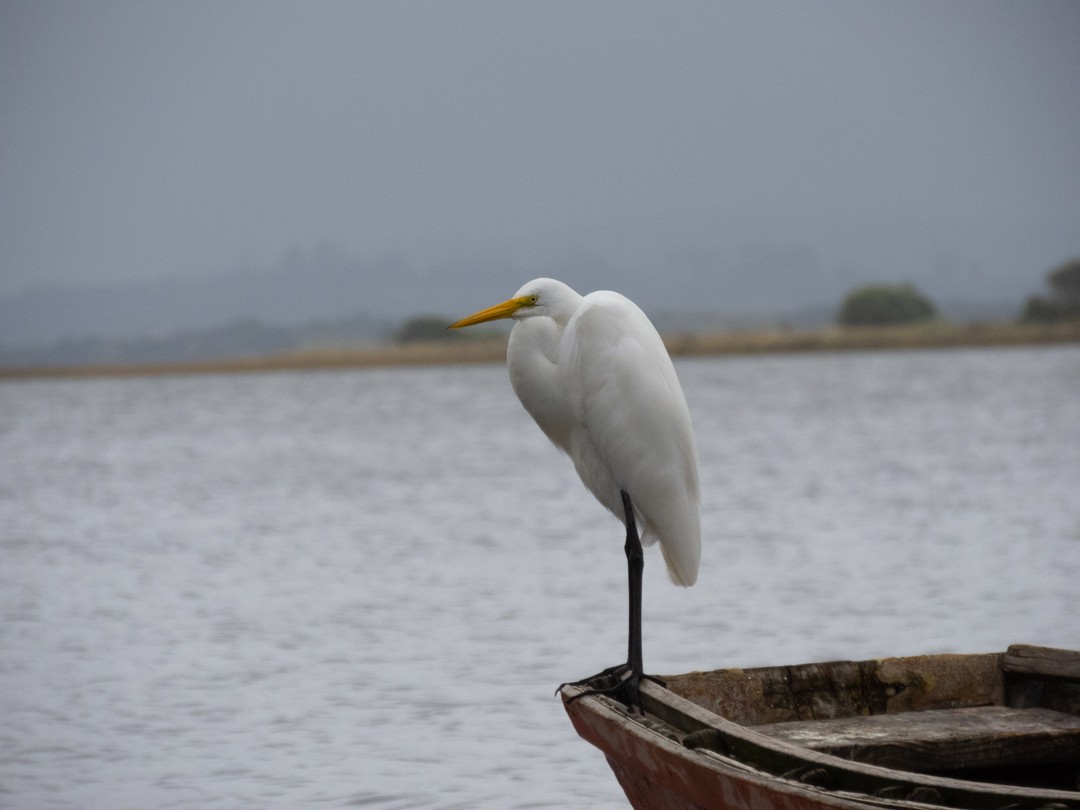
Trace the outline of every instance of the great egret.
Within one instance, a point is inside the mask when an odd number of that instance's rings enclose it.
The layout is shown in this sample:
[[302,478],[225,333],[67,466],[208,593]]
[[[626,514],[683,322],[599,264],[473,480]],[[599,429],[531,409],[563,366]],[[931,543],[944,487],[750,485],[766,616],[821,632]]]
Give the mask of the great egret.
[[524,285],[511,299],[455,322],[448,328],[459,328],[506,317],[516,320],[508,344],[508,367],[511,384],[520,401],[549,439],[571,458],[585,487],[625,525],[629,583],[629,634],[627,662],[575,683],[588,684],[604,675],[616,678],[617,686],[605,691],[621,693],[629,704],[640,708],[639,684],[643,676],[641,629],[642,546],[658,541],[670,578],[677,584],[690,587],[697,579],[700,555],[699,490],[695,441],[689,412],[676,372],[659,334],[639,307],[617,292],[597,291],[583,297],[562,282],[541,277]]

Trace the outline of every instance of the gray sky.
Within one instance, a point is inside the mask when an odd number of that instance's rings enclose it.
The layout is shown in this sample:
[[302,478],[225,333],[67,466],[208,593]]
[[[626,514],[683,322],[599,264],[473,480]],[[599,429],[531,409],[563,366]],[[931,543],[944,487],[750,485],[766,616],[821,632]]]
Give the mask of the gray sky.
[[365,260],[394,256],[419,264],[526,253],[540,245],[568,245],[588,233],[612,228],[646,232],[657,223],[683,222],[686,249],[718,239],[707,233],[712,212],[758,210],[864,221],[922,221],[948,230],[959,223],[1023,221],[1059,235],[1045,259],[1064,259],[1073,222],[1080,253],[1080,2],[1057,2],[591,2],[10,2],[0,3],[0,294],[32,284],[204,276],[240,267],[273,266],[289,249],[326,245]]

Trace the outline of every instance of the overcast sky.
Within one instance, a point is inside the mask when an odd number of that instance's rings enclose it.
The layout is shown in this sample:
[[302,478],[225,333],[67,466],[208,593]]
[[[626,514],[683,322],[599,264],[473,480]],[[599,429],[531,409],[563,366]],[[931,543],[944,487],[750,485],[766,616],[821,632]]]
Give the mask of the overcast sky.
[[1075,222],[1080,252],[1080,1],[948,2],[536,2],[9,2],[0,4],[0,293],[36,283],[211,275],[241,266],[272,266],[289,249],[326,245],[365,260],[391,256],[421,263],[451,256],[498,255],[610,226],[678,219],[707,221],[702,212],[744,209],[813,212],[868,219],[920,218],[945,224],[973,220]]

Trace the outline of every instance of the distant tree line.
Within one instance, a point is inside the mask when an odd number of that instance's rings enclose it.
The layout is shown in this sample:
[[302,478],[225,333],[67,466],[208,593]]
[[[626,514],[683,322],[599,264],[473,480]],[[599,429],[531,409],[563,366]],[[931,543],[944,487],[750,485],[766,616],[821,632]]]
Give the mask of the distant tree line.
[[[446,329],[453,318],[446,315],[423,314],[408,319],[396,327],[359,314],[330,320],[305,322],[289,326],[267,324],[254,319],[239,319],[217,327],[179,332],[160,337],[126,338],[88,337],[63,339],[48,345],[9,347],[0,345],[0,367],[58,366],[103,363],[155,363],[212,360],[271,355],[317,347],[353,346],[390,339],[400,343],[483,339],[506,334],[505,324],[462,331]],[[846,295],[834,319],[842,326],[875,326],[932,322],[941,318],[935,303],[912,284],[877,284],[858,287]],[[1080,318],[1080,256],[1062,264],[1046,274],[1047,294],[1030,296],[1018,317],[1022,322],[1050,322]]]
[[[837,316],[837,323],[846,326],[871,326],[927,322],[941,317],[933,302],[911,284],[899,285],[867,285],[851,291],[844,299]],[[1047,274],[1046,279],[1049,290],[1048,295],[1032,296],[1027,301],[1018,319],[1024,322],[1050,322],[1080,318],[1080,256],[1064,263]]]
[[451,339],[459,333],[447,329],[450,321],[445,317],[433,315],[422,315],[407,319],[397,331],[395,337],[398,342],[405,343],[433,341]]
[[915,323],[932,320],[938,317],[937,309],[930,299],[918,291],[913,284],[898,285],[869,285],[855,289],[846,296],[838,313],[837,322],[845,326],[877,326]]
[[1028,299],[1020,320],[1032,322],[1045,322],[1080,318],[1080,257],[1070,260],[1048,273],[1046,278],[1050,291],[1049,296],[1033,296]]
[[447,327],[456,319],[448,316],[427,314],[409,318],[396,330],[395,339],[400,343],[443,341],[467,341],[487,338],[503,331],[496,325],[491,327],[472,330],[451,330]]

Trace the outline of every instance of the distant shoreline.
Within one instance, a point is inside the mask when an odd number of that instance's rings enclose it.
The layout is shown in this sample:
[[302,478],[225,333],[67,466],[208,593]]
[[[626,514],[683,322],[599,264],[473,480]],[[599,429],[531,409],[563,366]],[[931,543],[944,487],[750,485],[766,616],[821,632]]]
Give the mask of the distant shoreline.
[[[1009,322],[966,324],[937,323],[891,327],[844,328],[832,327],[809,331],[776,328],[699,334],[669,335],[664,338],[673,357],[718,356],[812,352],[1054,345],[1080,342],[1080,321],[1048,323],[1019,323]],[[184,374],[232,373],[433,365],[494,363],[505,361],[505,339],[493,339],[381,345],[366,348],[318,349],[268,356],[211,361],[146,364],[102,364],[56,367],[0,368],[0,380],[63,377],[137,376]]]

